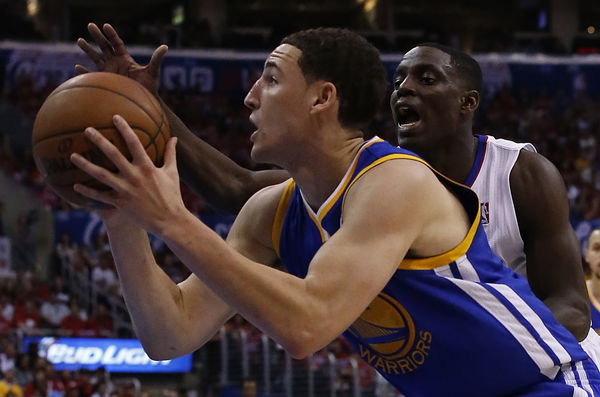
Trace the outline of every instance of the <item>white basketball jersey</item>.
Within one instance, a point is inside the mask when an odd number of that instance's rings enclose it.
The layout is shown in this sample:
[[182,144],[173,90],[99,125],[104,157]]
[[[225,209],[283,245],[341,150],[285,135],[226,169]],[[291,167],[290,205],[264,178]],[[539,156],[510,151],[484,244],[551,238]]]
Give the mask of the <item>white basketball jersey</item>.
[[479,135],[475,163],[465,184],[469,186],[478,194],[482,209],[482,222],[492,250],[510,267],[526,277],[526,260],[523,241],[521,237],[511,193],[510,180],[510,174],[521,150],[537,151],[531,143],[518,143],[489,136]]

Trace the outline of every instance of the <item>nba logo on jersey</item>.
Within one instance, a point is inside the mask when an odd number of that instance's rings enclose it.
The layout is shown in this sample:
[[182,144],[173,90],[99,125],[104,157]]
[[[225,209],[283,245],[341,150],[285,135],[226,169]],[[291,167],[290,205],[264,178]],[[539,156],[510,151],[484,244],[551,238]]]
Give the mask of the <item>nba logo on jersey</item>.
[[482,202],[481,205],[481,220],[482,224],[489,224],[489,215],[490,217],[489,210],[489,202]]

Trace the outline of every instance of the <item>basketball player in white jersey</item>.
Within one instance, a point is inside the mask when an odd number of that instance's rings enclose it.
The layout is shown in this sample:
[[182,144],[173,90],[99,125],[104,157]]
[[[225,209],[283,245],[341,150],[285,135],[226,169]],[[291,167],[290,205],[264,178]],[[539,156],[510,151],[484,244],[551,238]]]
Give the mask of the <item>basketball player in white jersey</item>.
[[[600,368],[600,345],[598,337],[590,328],[591,318],[578,243],[568,220],[569,210],[564,183],[557,169],[544,157],[536,153],[532,145],[473,135],[472,127],[474,114],[479,104],[481,87],[481,71],[476,61],[468,55],[434,43],[426,43],[408,51],[399,64],[393,79],[394,90],[389,101],[398,131],[398,144],[420,155],[434,167],[450,178],[470,185],[479,194],[485,214],[486,230],[492,247],[505,263],[527,277],[534,293],[548,306],[558,321],[571,332]],[[177,157],[182,180],[217,206],[237,212],[249,197],[261,188],[285,180],[289,177],[285,171],[273,170],[255,172],[242,168],[190,132],[176,115],[165,106],[173,134],[179,138]],[[141,83],[153,92],[157,91],[160,64],[168,48],[164,45],[157,48],[147,66],[139,65],[131,58],[116,31],[106,23],[101,30],[94,24],[88,24],[88,31],[103,53],[96,52],[88,42],[80,37],[78,44],[100,70],[126,75]],[[76,64],[77,71],[84,73],[88,69]]]
[[600,363],[600,345],[598,337],[590,328],[591,320],[578,242],[569,222],[569,209],[564,183],[556,167],[544,157],[536,153],[534,146],[482,135],[473,135],[472,127],[474,113],[479,104],[481,87],[481,70],[476,61],[468,55],[434,43],[426,43],[412,49],[404,55],[394,74],[391,107],[398,134],[398,144],[419,154],[445,175],[472,187],[479,195],[482,206],[482,221],[492,248],[508,266],[527,277],[533,290],[549,307],[557,319],[573,333],[596,363]]

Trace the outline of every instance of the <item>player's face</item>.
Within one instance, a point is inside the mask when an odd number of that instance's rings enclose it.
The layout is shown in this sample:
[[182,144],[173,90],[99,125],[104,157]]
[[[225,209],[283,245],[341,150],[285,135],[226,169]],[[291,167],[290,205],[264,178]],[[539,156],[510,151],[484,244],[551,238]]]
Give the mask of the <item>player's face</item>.
[[244,101],[245,105],[251,109],[250,121],[257,127],[251,138],[253,145],[251,153],[252,159],[258,162],[283,165],[287,156],[285,148],[294,148],[297,140],[302,138],[301,130],[305,128],[309,116],[310,104],[307,98],[307,83],[298,63],[302,51],[288,43],[279,46],[270,54],[265,63],[263,73],[250,90]]
[[585,258],[590,267],[591,273],[600,277],[600,230],[595,230],[590,236],[588,240],[588,246],[585,253]]
[[458,127],[460,112],[462,91],[455,70],[451,63],[450,55],[438,49],[430,47],[415,47],[405,54],[394,73],[393,82],[393,91],[390,98],[390,103],[394,121],[397,128],[397,138],[400,146],[423,155],[434,146],[443,145],[446,137],[453,134]]

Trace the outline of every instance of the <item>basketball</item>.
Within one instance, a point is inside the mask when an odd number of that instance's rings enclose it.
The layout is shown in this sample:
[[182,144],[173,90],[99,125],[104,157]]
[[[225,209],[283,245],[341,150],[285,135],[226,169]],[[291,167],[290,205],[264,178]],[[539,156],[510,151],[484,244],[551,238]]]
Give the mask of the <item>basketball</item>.
[[116,168],[95,145],[88,140],[82,132],[88,127],[94,127],[118,148],[127,158],[131,159],[125,142],[112,122],[113,115],[119,114],[127,121],[142,143],[148,155],[157,166],[162,165],[165,146],[169,136],[168,121],[157,99],[139,83],[127,77],[112,73],[96,72],[86,73],[70,79],[59,86],[50,94],[41,107],[35,118],[32,137],[33,153],[34,160],[46,183],[61,197],[73,204],[84,206],[96,204],[73,190],[73,184],[80,183],[102,191],[108,187],[97,181],[71,163],[70,156],[75,151],[90,161],[114,172]]

